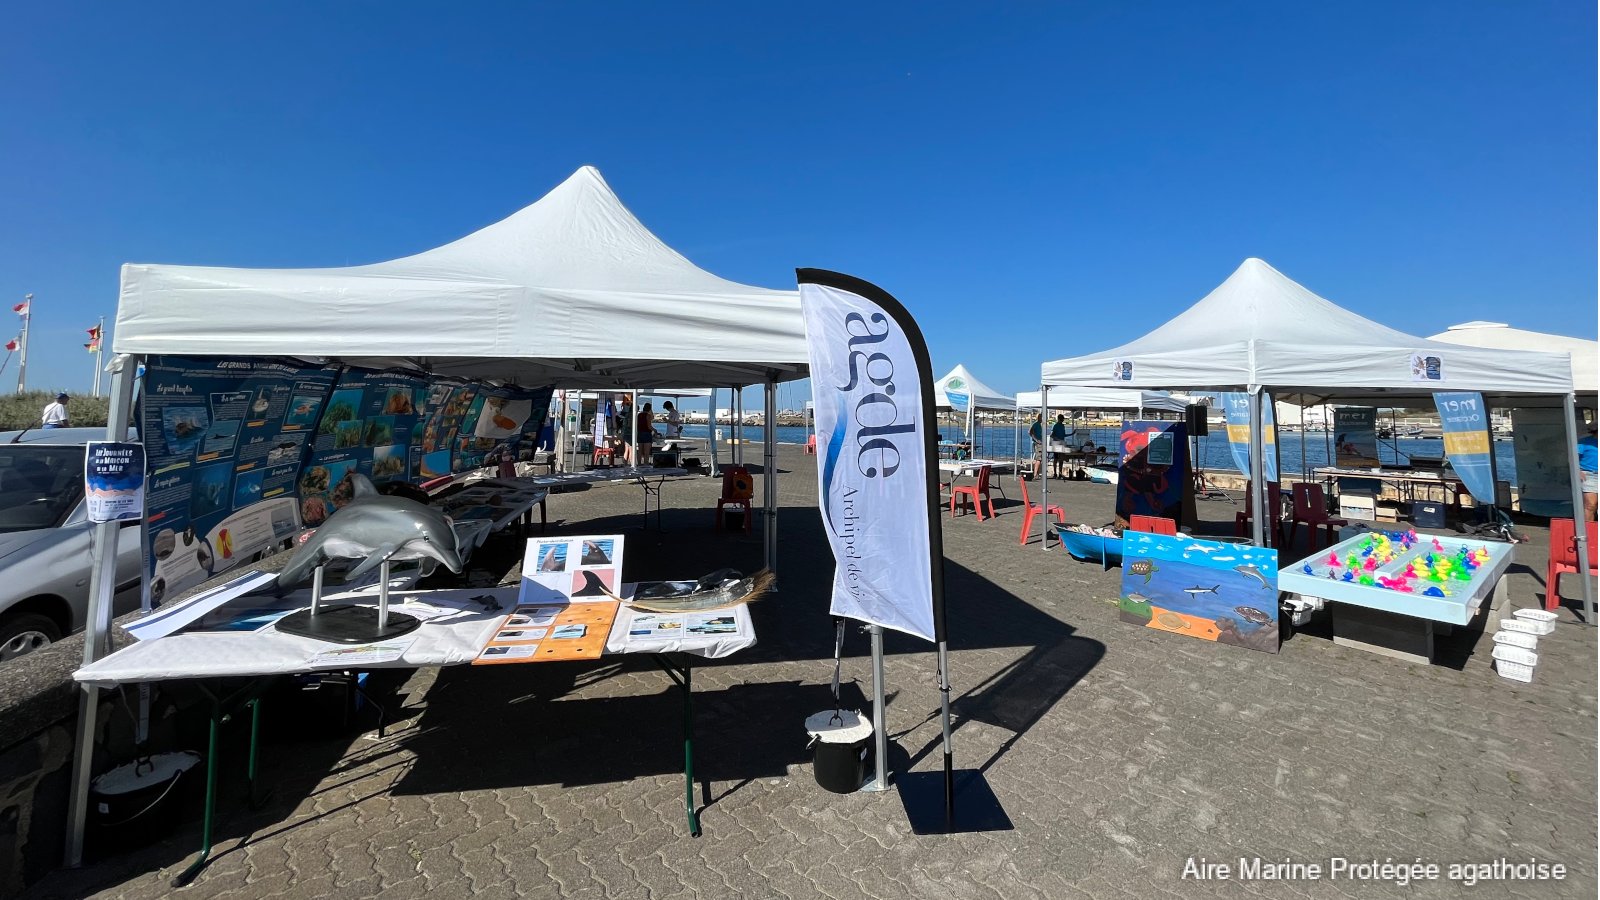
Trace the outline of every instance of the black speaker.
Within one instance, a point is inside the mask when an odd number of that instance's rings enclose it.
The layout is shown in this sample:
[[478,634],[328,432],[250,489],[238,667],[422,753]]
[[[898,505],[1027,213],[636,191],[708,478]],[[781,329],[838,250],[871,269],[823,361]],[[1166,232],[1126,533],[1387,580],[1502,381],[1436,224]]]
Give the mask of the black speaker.
[[1208,435],[1207,416],[1209,407],[1201,404],[1192,404],[1185,407],[1185,420],[1190,436],[1197,437],[1204,437]]

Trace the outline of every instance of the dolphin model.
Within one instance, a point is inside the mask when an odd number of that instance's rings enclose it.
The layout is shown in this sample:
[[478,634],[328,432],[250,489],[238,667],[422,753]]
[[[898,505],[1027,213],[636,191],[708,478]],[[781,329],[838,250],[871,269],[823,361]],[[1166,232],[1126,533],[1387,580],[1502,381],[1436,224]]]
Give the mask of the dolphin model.
[[440,512],[414,500],[379,494],[369,479],[357,473],[351,473],[353,499],[330,516],[295,553],[279,574],[276,585],[284,592],[298,584],[316,568],[332,558],[365,558],[346,578],[351,581],[388,559],[398,556],[407,559],[430,557],[443,564],[453,573],[459,574],[464,569],[451,520]]
[[1253,578],[1259,580],[1261,589],[1266,589],[1271,586],[1269,582],[1256,565],[1241,565],[1233,567],[1235,571],[1247,578]]

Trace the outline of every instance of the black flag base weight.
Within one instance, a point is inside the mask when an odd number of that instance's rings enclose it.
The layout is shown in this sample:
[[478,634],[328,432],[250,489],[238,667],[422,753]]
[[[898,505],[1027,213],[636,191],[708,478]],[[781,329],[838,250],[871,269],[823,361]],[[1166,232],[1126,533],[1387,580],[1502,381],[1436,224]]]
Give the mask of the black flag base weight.
[[901,773],[894,780],[912,830],[919,835],[1005,831],[1014,830],[1014,825],[988,784],[982,771],[977,769],[962,769],[954,771],[954,804],[953,821],[947,821],[945,773],[941,771]]
[[390,612],[381,628],[379,609],[367,606],[343,605],[322,608],[314,615],[308,610],[297,611],[281,618],[276,624],[276,631],[326,642],[344,644],[362,644],[395,638],[416,630],[421,624],[420,620],[405,614]]

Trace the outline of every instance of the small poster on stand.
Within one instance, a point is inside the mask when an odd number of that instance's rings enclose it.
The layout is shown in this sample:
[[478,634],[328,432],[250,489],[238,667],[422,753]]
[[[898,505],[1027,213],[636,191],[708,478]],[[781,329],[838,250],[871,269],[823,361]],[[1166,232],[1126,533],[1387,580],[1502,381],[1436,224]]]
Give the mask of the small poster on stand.
[[502,622],[473,664],[496,664],[598,658],[603,651],[620,606],[624,536],[620,534],[528,539],[517,606]]

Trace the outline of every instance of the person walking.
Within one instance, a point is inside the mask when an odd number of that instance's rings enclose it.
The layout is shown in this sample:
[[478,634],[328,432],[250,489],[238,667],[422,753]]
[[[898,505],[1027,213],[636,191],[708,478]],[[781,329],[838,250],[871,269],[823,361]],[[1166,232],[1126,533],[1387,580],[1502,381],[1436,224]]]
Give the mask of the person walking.
[[[1063,413],[1058,415],[1050,431],[1051,444],[1053,448],[1058,446],[1065,450],[1067,430]],[[1052,452],[1053,476],[1059,478],[1065,478],[1066,456],[1065,452]]]
[[1577,444],[1583,496],[1585,521],[1595,521],[1600,507],[1600,444],[1597,440],[1595,423],[1591,423],[1588,427],[1587,435],[1579,440]]
[[42,415],[42,427],[48,429],[69,427],[69,418],[67,409],[68,393],[62,392],[56,396],[55,400],[45,406]]

